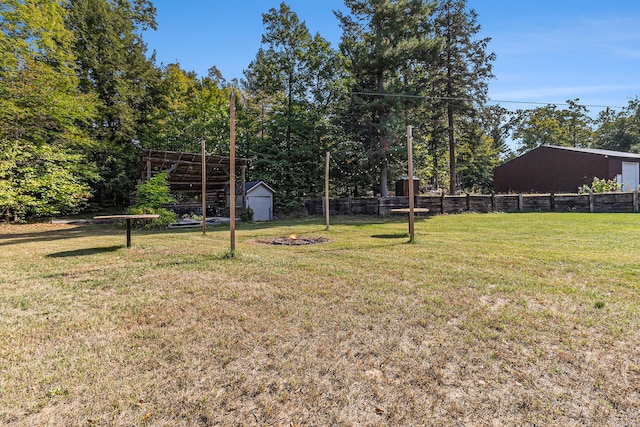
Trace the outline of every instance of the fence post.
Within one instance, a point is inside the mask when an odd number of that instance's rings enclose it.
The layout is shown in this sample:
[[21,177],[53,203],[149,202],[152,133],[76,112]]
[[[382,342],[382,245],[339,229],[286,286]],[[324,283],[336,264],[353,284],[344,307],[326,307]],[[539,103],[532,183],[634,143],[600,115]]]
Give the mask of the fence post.
[[592,191],[590,191],[589,194],[589,211],[590,213],[594,213],[595,212],[594,195]]
[[491,195],[491,212],[495,212],[495,192],[492,192]]
[[638,189],[636,188],[633,193],[633,209],[634,213],[638,213],[639,212],[638,195]]
[[523,197],[522,193],[519,193],[518,196],[518,212],[522,212],[523,210]]
[[441,214],[444,214],[444,201],[445,197],[444,192],[441,193],[440,202],[441,203],[440,208]]
[[550,194],[550,212],[554,212],[555,210],[555,195],[552,191]]

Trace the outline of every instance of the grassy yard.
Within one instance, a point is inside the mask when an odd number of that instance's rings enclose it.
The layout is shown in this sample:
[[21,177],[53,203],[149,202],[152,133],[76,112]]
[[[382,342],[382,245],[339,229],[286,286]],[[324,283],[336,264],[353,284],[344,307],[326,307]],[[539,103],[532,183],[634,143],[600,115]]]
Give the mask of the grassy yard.
[[[0,423],[19,426],[205,426],[209,425],[250,426],[469,426],[640,426],[640,216],[631,214],[549,214],[470,214],[433,217],[416,221],[416,244],[407,244],[406,221],[374,218],[336,218],[328,232],[319,218],[237,226],[239,258],[225,259],[229,243],[228,228],[210,228],[205,237],[199,229],[171,231],[133,231],[133,248],[125,249],[124,227],[113,225],[80,226],[43,224],[0,227]],[[313,246],[273,246],[262,242],[293,233],[329,239]]]

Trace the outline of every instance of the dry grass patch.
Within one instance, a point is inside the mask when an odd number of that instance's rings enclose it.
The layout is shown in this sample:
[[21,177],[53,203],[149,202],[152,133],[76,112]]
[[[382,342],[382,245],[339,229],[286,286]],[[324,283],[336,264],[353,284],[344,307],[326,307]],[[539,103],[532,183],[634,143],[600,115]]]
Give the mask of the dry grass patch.
[[[132,249],[124,249],[123,229],[112,226],[75,227],[55,225],[0,226],[0,422],[11,425],[187,425],[408,425],[595,425],[630,426],[640,424],[640,335],[638,310],[640,233],[635,215],[525,214],[519,215],[488,214],[434,217],[417,221],[417,244],[406,244],[406,222],[366,218],[337,220],[327,232],[318,219],[239,226],[237,259],[223,259],[228,245],[228,229],[211,229],[204,237],[199,231],[135,232]],[[329,239],[321,245],[276,246],[257,243],[293,233]]]

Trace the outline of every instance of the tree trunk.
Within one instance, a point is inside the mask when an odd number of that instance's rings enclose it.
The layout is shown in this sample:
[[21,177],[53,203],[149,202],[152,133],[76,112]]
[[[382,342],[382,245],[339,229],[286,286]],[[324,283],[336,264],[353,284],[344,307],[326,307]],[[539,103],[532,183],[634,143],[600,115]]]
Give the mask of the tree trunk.
[[450,165],[450,194],[455,196],[457,187],[456,182],[456,169],[455,146],[454,117],[453,114],[453,108],[451,104],[451,100],[454,95],[453,92],[453,75],[452,70],[453,66],[452,61],[453,37],[451,33],[453,24],[450,20],[446,35],[446,64],[447,72],[446,95],[449,100],[447,104],[448,132]]
[[455,196],[456,192],[456,170],[455,147],[454,120],[453,110],[450,104],[447,104],[448,126],[449,151],[450,163],[450,194]]
[[286,130],[285,136],[287,165],[286,166],[287,170],[286,174],[286,178],[289,183],[293,183],[293,173],[291,161],[292,157],[292,131],[291,118],[292,120],[293,91],[292,87],[293,77],[290,72],[288,79],[287,107]]
[[[389,149],[389,141],[384,126],[387,120],[387,116],[384,105],[380,105],[378,113],[378,119],[379,131],[380,145],[382,152],[382,160],[380,176],[380,197],[388,197],[388,189],[387,185],[388,175],[388,164],[387,153]],[[378,93],[384,93],[384,77],[382,72],[379,72],[377,78],[378,82]]]
[[439,165],[437,153],[437,151],[434,143],[433,164],[434,172],[433,181],[434,186],[435,190],[440,188],[439,175],[438,167]]

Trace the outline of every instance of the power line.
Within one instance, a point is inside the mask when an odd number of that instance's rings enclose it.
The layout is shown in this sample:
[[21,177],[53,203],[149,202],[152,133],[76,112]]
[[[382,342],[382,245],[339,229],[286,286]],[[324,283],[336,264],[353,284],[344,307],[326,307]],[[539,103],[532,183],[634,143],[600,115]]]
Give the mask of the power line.
[[[390,93],[368,92],[349,92],[349,94],[354,95],[381,96],[404,98],[425,99],[434,100],[457,101],[478,102],[481,100],[470,98],[437,96],[417,95],[413,95]],[[556,102],[546,102],[526,101],[504,100],[487,99],[487,102],[494,103],[509,103],[518,104],[541,105],[571,105],[565,102],[560,103]],[[595,108],[626,108],[623,106],[614,106],[591,104],[577,104],[581,106]]]

